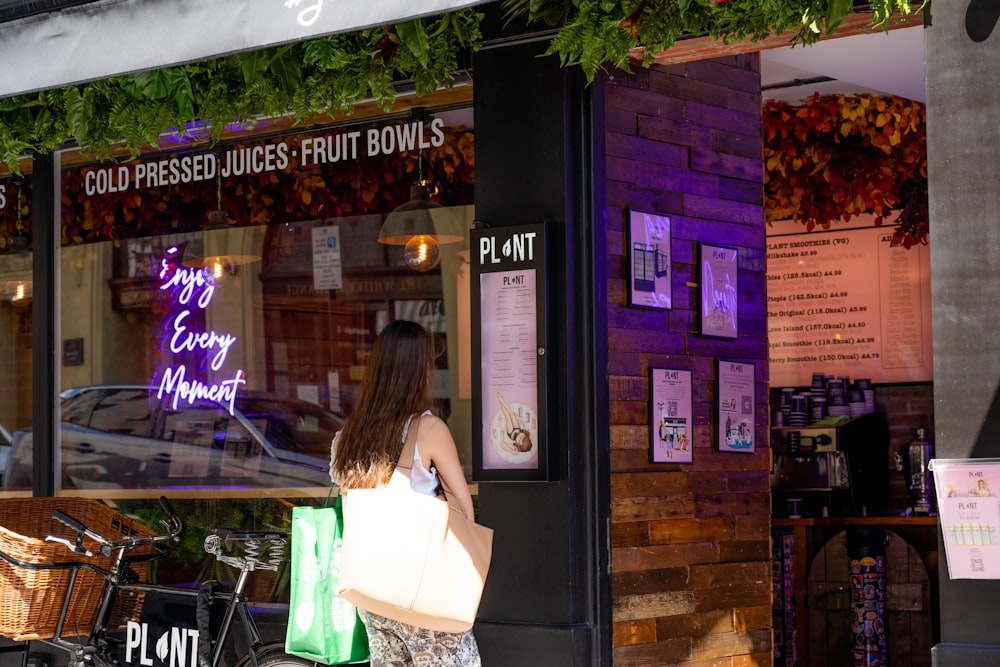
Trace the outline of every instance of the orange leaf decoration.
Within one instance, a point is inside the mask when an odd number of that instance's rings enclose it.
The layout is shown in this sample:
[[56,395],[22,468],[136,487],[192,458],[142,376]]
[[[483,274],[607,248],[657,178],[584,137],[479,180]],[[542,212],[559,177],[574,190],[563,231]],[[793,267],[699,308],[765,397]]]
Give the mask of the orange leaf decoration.
[[923,104],[902,98],[861,95],[850,97],[816,95],[796,107],[777,100],[769,102],[763,107],[765,218],[768,223],[782,219],[797,220],[809,230],[848,220],[855,214],[870,213],[876,215],[877,224],[894,213],[899,226],[894,233],[894,243],[907,247],[928,241],[925,111]]

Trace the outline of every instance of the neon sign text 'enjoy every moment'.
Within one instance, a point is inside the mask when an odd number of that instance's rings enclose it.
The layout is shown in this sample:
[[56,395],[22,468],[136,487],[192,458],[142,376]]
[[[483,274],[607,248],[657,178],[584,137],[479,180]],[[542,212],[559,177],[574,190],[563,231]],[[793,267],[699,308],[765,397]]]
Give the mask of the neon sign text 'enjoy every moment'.
[[[166,335],[168,348],[172,354],[204,351],[211,371],[219,371],[224,365],[230,350],[237,341],[237,337],[229,333],[218,333],[213,330],[202,331],[185,325],[185,320],[192,314],[192,308],[205,310],[211,302],[217,286],[211,274],[203,267],[192,268],[176,263],[178,252],[177,247],[171,247],[161,262],[159,277],[162,282],[160,289],[173,292],[178,309],[175,316],[168,320]],[[235,412],[235,400],[238,386],[246,384],[245,372],[239,368],[231,378],[217,381],[208,381],[194,377],[189,379],[187,365],[181,364],[163,369],[156,397],[161,400],[166,396],[172,396],[171,407],[176,410],[181,400],[193,405],[197,400],[208,400],[227,405],[231,415]]]

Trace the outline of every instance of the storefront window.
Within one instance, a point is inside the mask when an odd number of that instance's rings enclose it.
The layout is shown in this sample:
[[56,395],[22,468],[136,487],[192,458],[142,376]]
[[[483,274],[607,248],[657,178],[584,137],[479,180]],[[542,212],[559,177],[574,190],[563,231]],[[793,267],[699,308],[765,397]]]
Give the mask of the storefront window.
[[[471,108],[432,111],[421,116],[334,126],[239,139],[222,146],[168,151],[117,164],[63,164],[60,280],[61,394],[60,488],[110,498],[150,498],[164,491],[195,497],[204,490],[226,497],[314,495],[328,486],[329,443],[352,408],[365,364],[378,331],[393,318],[414,319],[433,332],[442,352],[434,392],[438,413],[449,422],[470,471],[467,232],[472,223],[474,168]],[[435,205],[433,224],[455,226],[461,235],[441,241],[439,264],[414,268],[405,246],[378,242],[387,215],[410,201],[417,182]],[[23,446],[12,452],[4,484],[7,489],[31,488],[30,430]],[[0,413],[0,423],[27,428],[26,415]],[[18,308],[6,301],[0,308],[0,321],[15,323]],[[7,390],[29,397],[28,389],[17,385]]]
[[32,257],[30,247],[30,212],[31,188],[22,179],[0,181],[0,291],[0,375],[4,380],[0,387],[0,480],[4,477],[11,450],[11,441],[17,431],[30,425],[32,417],[32,317],[31,304],[33,295],[32,276]]

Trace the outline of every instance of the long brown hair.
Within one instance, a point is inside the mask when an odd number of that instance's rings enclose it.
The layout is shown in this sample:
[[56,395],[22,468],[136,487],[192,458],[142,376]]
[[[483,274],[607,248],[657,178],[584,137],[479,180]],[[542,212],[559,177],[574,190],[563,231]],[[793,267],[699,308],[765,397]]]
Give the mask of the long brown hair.
[[386,326],[376,340],[360,386],[357,403],[341,430],[333,467],[344,488],[369,488],[388,483],[402,450],[402,434],[407,418],[430,407],[430,381],[433,357],[430,334],[420,325],[409,320],[395,320]]

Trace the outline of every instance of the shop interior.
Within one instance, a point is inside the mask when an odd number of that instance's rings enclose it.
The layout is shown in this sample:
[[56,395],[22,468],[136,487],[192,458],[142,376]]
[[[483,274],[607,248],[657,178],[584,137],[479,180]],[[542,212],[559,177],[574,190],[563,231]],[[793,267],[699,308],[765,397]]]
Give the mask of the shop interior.
[[[891,233],[876,226],[872,217],[854,217],[849,223],[816,228],[809,237],[802,236],[803,225],[780,220],[768,228],[768,323],[770,354],[775,665],[840,665],[855,647],[871,645],[871,634],[897,665],[931,665],[931,648],[938,640],[938,534],[933,477],[926,464],[934,456],[929,274],[929,253],[926,246],[890,247]],[[822,42],[808,49],[776,49],[762,53],[762,95],[765,105],[774,100],[798,106],[813,96],[895,96],[906,101],[924,103],[923,36],[919,26]],[[872,581],[881,590],[869,602],[863,587]]]

